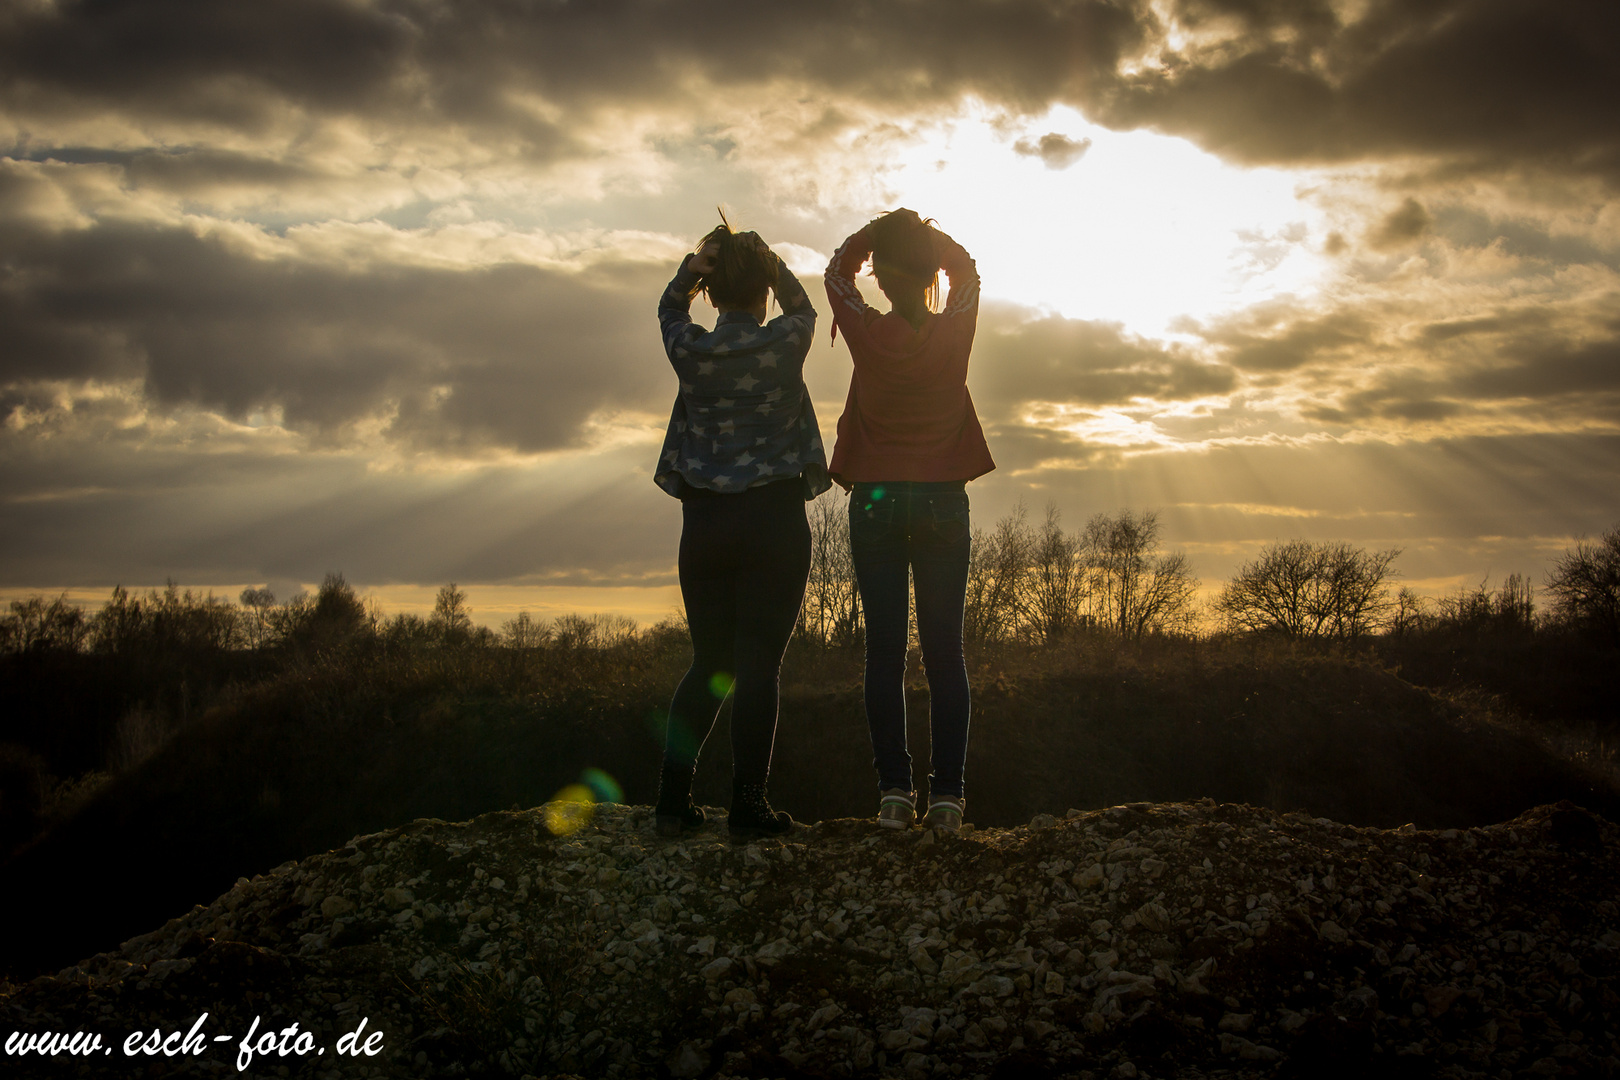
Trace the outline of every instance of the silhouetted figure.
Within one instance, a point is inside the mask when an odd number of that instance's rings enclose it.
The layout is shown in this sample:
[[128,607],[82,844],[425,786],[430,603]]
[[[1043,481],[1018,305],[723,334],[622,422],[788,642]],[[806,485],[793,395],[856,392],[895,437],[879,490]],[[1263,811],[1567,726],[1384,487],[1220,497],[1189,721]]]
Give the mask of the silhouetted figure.
[[[681,383],[655,476],[658,485],[684,503],[678,574],[695,656],[671,703],[656,816],[659,833],[670,836],[703,823],[705,815],[690,800],[696,760],[728,692],[732,694],[733,795],[729,826],[733,839],[786,833],[793,819],[769,806],[767,787],[777,717],[780,664],[803,598],[810,562],[810,535],[803,504],[830,487],[816,418],[801,373],[817,315],[802,287],[776,254],[754,232],[735,233],[723,219],[670,281],[659,306],[664,346]],[[712,332],[690,321],[690,301],[701,289],[721,313]],[[774,291],[782,314],[766,323],[768,292]]]
[[[830,470],[834,479],[850,490],[850,542],[866,628],[865,703],[880,786],[880,825],[908,828],[917,818],[911,759],[906,746],[904,683],[908,629],[908,568],[915,584],[917,626],[929,685],[932,757],[927,825],[953,830],[960,826],[964,807],[963,771],[969,726],[970,694],[963,653],[962,626],[970,544],[969,503],[965,483],[995,468],[965,383],[978,310],[979,280],[973,260],[960,245],[906,208],[879,217],[847,239],[828,263],[826,284],[837,334],[842,329],[855,366]],[[854,278],[867,259],[893,310],[883,314],[864,303]],[[949,303],[936,314],[939,271],[950,278]]]

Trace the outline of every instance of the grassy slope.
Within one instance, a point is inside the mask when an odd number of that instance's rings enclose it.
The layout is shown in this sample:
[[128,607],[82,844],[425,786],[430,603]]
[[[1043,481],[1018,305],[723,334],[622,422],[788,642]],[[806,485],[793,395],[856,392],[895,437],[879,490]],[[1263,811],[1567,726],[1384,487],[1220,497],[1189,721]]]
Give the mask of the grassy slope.
[[[679,649],[633,645],[614,650],[523,654],[498,651],[350,658],[301,667],[227,698],[6,866],[6,880],[31,884],[5,893],[6,924],[37,931],[12,937],[2,964],[15,974],[53,969],[144,930],[224,891],[235,879],[419,816],[461,820],[484,810],[539,804],[595,766],[618,778],[627,802],[648,803],[656,796],[658,715],[684,663]],[[1236,653],[1189,646],[1127,654],[1082,644],[1073,650],[980,669],[968,769],[969,818],[985,824],[1012,825],[1045,810],[1203,797],[1296,809],[1359,824],[1445,826],[1499,821],[1537,804],[1567,798],[1620,818],[1620,795],[1528,740],[1358,660]],[[803,820],[869,815],[875,789],[854,658],[796,652],[790,659],[776,754],[772,798]],[[729,755],[722,721],[699,769],[698,798],[713,805],[728,802]],[[912,690],[914,754],[927,761],[926,692]]]

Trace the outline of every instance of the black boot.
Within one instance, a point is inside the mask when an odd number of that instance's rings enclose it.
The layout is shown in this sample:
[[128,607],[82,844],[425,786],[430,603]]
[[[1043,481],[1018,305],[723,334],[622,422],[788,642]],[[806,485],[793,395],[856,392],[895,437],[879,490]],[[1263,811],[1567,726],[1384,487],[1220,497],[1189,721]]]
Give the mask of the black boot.
[[751,839],[783,836],[792,829],[795,821],[785,812],[772,810],[766,795],[766,785],[762,783],[738,783],[734,781],[732,804],[729,819],[729,830],[731,841],[739,842]]
[[695,764],[682,765],[665,762],[662,769],[659,799],[655,811],[656,830],[659,835],[669,837],[679,836],[683,830],[694,830],[704,824],[706,817],[703,810],[692,803],[691,794]]

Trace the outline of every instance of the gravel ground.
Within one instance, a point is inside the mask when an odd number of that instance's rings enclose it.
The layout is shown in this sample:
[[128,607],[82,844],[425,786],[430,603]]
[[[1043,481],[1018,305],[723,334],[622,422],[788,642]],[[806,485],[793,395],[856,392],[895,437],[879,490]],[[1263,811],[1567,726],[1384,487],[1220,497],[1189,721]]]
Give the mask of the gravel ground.
[[[656,837],[648,807],[601,806],[582,824],[558,804],[455,823],[424,819],[243,881],[211,904],[55,975],[0,987],[7,1076],[254,1076],[956,1077],[1620,1077],[1620,827],[1561,803],[1488,828],[1436,831],[1361,829],[1298,814],[1210,803],[1138,804],[1037,818],[1019,829],[884,832],[868,821],[829,820],[776,841],[732,846],[723,819],[677,842]],[[34,1037],[81,1031],[84,1039],[51,1058],[24,1052]]]

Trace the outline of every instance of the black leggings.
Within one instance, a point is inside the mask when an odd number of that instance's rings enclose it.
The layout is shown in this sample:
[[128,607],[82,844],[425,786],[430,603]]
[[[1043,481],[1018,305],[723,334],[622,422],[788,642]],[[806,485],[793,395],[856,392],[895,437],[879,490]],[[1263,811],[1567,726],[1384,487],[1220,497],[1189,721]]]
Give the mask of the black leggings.
[[692,665],[677,688],[670,709],[665,742],[665,767],[692,768],[711,731],[728,691],[734,695],[731,725],[734,783],[763,785],[768,778],[777,718],[781,659],[798,617],[809,569],[811,544],[801,480],[793,478],[730,495],[699,495],[683,499],[683,529],[679,552],[679,577],[694,653]]

